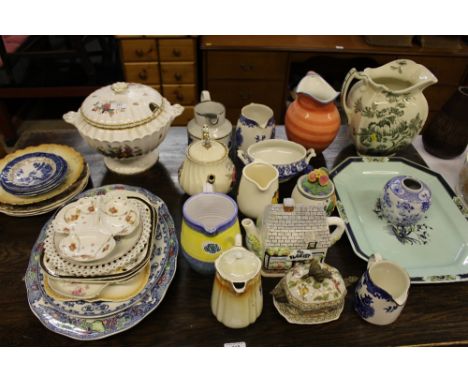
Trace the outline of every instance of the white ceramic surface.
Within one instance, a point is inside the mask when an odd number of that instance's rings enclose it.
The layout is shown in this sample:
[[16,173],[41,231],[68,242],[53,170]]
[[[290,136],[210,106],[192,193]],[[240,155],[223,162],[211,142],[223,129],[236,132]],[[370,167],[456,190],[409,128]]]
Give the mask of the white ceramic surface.
[[331,85],[326,81],[318,74],[313,71],[309,71],[306,76],[302,78],[297,87],[296,92],[299,93],[303,93],[311,97],[315,100],[321,103],[325,104],[329,103],[333,101],[338,97],[340,93],[335,91]]
[[73,261],[84,262],[95,261],[103,259],[110,254],[116,245],[116,241],[109,232],[96,229],[92,229],[88,230],[82,230],[79,234],[72,232],[60,241],[59,250],[62,256]]

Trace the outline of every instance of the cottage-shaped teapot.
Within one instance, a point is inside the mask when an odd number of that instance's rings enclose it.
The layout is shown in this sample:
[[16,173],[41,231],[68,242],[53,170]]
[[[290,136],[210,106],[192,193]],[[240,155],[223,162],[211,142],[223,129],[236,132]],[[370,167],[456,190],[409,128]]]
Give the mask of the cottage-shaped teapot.
[[[325,258],[328,248],[341,238],[345,228],[343,220],[337,217],[327,217],[325,211],[321,206],[300,204],[296,205],[293,199],[285,198],[283,204],[270,205],[266,207],[263,215],[257,220],[258,226],[250,219],[242,219],[242,224],[246,232],[246,239],[247,247],[256,254],[262,261],[262,276],[281,277],[289,270],[295,261],[305,261],[317,256],[321,261]],[[336,226],[335,230],[330,234],[329,226]]]

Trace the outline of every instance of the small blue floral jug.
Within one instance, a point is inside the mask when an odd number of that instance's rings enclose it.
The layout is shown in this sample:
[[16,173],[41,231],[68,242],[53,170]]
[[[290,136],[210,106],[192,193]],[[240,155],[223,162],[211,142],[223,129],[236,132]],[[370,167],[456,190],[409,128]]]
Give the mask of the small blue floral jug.
[[407,300],[410,283],[410,279],[407,272],[397,264],[383,259],[380,254],[374,254],[369,258],[367,269],[356,286],[354,298],[354,308],[361,318],[370,323],[377,325],[387,325],[392,323],[398,318],[404,307]]
[[268,139],[275,138],[275,122],[273,110],[266,105],[254,103],[251,103],[243,107],[236,128],[236,142],[237,148],[245,151],[253,144]]

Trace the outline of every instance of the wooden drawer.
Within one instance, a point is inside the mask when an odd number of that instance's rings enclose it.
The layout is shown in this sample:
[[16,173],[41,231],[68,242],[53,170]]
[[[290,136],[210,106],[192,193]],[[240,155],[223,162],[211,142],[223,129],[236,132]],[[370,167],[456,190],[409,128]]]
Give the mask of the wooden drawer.
[[207,78],[212,79],[284,79],[287,72],[287,53],[279,52],[207,52],[206,70]]
[[158,63],[125,63],[124,66],[125,71],[125,75],[127,82],[134,82],[146,84],[159,84],[160,82]]
[[192,84],[188,85],[168,85],[164,84],[164,96],[172,103],[178,103],[182,105],[193,105],[197,103],[198,99],[196,92],[196,86]]
[[161,64],[162,80],[163,84],[192,84],[196,82],[195,66],[195,62],[162,62]]
[[265,104],[275,110],[275,117],[282,110],[283,98],[283,81],[238,81],[218,80],[208,81],[208,88],[213,99],[224,104],[227,109],[231,107],[236,108],[240,108],[252,102]]
[[122,58],[124,62],[142,61],[157,61],[158,59],[156,41],[155,39],[126,39],[121,41],[121,50]]
[[158,91],[158,92],[162,94],[161,91],[162,93],[161,86],[159,85],[152,85],[151,87]]
[[184,110],[182,114],[176,118],[172,124],[172,126],[186,126],[190,120],[194,118],[194,106],[184,106]]
[[196,57],[195,48],[195,39],[159,39],[159,45],[160,61],[195,61]]

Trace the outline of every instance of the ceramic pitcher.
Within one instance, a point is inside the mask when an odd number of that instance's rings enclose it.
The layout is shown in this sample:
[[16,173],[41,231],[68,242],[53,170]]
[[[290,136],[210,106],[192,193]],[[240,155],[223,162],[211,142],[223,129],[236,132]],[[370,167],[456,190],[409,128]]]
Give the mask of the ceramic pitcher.
[[[428,103],[422,92],[427,87],[437,82],[437,78],[425,67],[407,59],[399,59],[377,68],[366,68],[362,73],[353,68],[347,75],[344,81],[341,94],[341,102],[345,111],[354,143],[359,154],[374,156],[385,156],[392,155],[409,145],[413,139],[421,130],[428,116]],[[355,78],[359,81],[350,88],[351,83]]]
[[374,254],[369,259],[367,269],[356,286],[354,298],[354,307],[357,313],[367,322],[378,325],[385,325],[393,323],[399,316],[403,309],[407,300],[410,283],[410,279],[406,271],[397,264],[383,259],[380,254]]
[[256,219],[263,214],[265,207],[270,204],[274,204],[278,202],[279,174],[278,170],[272,165],[268,163],[257,160],[243,167],[237,198],[238,205],[241,212],[248,217]]
[[339,130],[341,119],[337,108],[334,102],[339,94],[317,73],[310,71],[299,83],[297,89],[297,98],[288,108],[285,119],[285,128],[288,139],[302,145],[307,148],[314,148],[316,152],[321,152],[327,148],[335,138]]
[[211,299],[211,306],[212,312],[221,323],[230,328],[243,328],[255,322],[262,312],[263,304],[263,300],[260,269],[262,264],[255,254],[242,247],[242,241],[240,233],[236,238],[236,245],[232,248],[220,255],[215,262],[216,274],[214,281]]
[[232,125],[230,121],[225,118],[225,108],[223,104],[213,101],[210,94],[207,90],[202,90],[200,98],[200,102],[194,108],[194,118],[187,124],[188,142],[189,145],[193,141],[201,140],[203,136],[203,126],[208,125],[210,136],[212,139],[224,144],[228,149],[231,147],[232,129]]
[[272,109],[265,105],[254,103],[244,106],[241,111],[241,115],[238,121],[236,131],[236,142],[237,148],[245,151],[254,143],[269,139],[274,138],[275,134],[275,121]]

